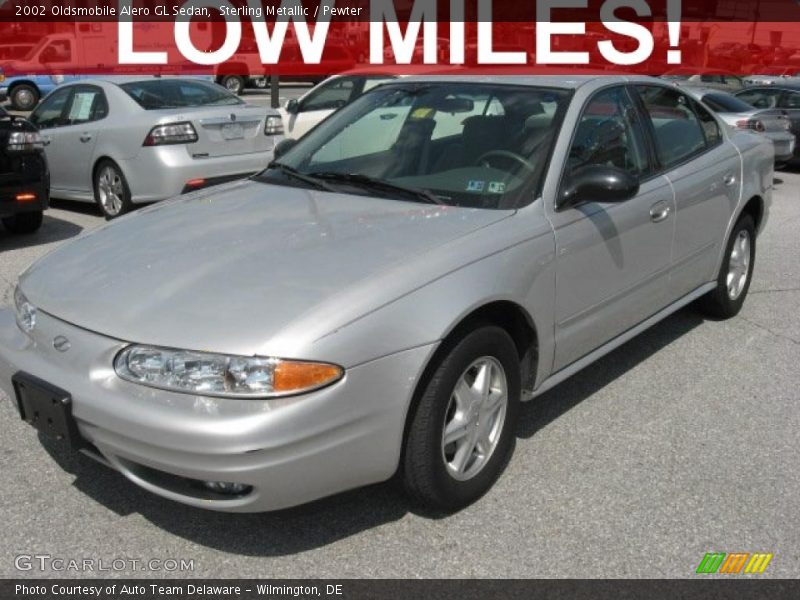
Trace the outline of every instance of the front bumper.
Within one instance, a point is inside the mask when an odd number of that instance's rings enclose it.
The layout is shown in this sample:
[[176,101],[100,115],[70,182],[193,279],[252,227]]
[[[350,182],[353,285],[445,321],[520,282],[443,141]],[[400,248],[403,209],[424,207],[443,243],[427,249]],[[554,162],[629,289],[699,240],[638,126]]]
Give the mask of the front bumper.
[[[305,395],[273,400],[231,400],[172,393],[129,383],[118,378],[111,367],[113,358],[127,343],[78,328],[40,311],[31,337],[18,330],[12,310],[0,310],[0,388],[12,398],[11,376],[22,370],[72,393],[73,411],[81,435],[95,447],[101,459],[138,485],[164,497],[198,507],[235,512],[253,512],[280,509],[390,478],[398,466],[406,413],[418,374],[435,347],[429,346],[408,350],[348,369],[344,379],[330,387]],[[247,495],[229,498],[211,498],[174,484],[180,478],[202,481],[229,481],[253,486]],[[72,342],[68,352],[58,352],[53,346],[53,339],[60,334]]]
[[[0,218],[24,212],[38,211],[47,209],[49,205],[49,173],[46,161],[41,153],[26,153],[13,156],[0,157]],[[35,194],[35,199],[21,201],[16,199],[19,194]]]
[[[187,149],[187,145],[164,145],[166,146],[142,147],[135,158],[118,161],[131,189],[132,201],[136,203],[145,203],[159,201],[181,194],[189,181],[199,179],[213,180],[218,178],[222,181],[232,176],[244,177],[263,170],[272,158],[272,150],[227,156],[203,158],[193,158]],[[273,144],[283,138],[278,137]]]

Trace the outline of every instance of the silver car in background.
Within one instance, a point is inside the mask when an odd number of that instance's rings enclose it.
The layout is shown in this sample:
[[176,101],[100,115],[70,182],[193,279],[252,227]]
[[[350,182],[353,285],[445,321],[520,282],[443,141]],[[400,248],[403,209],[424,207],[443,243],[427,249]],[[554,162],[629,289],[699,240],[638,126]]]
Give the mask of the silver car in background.
[[281,140],[282,126],[280,115],[271,109],[248,105],[223,88],[211,82],[187,78],[112,78],[92,79],[60,86],[50,93],[32,113],[30,119],[39,129],[46,143],[46,154],[51,168],[51,195],[56,198],[96,202],[108,219],[129,211],[137,204],[158,201],[189,191],[250,175],[264,168],[269,161],[276,141]]
[[767,138],[773,143],[775,150],[775,160],[776,164],[782,164],[792,159],[796,148],[796,138],[792,130],[792,123],[784,111],[777,109],[760,109],[756,108],[734,95],[714,89],[697,88],[686,86],[685,90],[712,110],[726,123],[732,127],[762,135]]
[[768,219],[774,175],[772,143],[762,137],[731,129],[678,88],[652,78],[475,76],[410,77],[381,85],[342,108],[294,143],[282,141],[270,166],[257,176],[159,203],[64,244],[21,274],[15,293],[15,310],[0,310],[0,385],[17,403],[22,419],[115,469],[137,485],[169,499],[204,508],[245,512],[283,508],[398,475],[408,493],[425,507],[452,512],[480,498],[500,475],[514,448],[520,407],[681,307],[695,301],[718,319],[736,316],[746,298],[756,258],[756,236]]

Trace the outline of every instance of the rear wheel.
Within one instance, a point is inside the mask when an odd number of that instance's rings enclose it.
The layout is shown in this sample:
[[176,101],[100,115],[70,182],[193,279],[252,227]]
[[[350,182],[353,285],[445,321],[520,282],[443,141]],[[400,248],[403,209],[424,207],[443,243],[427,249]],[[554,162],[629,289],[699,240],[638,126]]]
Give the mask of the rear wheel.
[[30,111],[37,105],[40,95],[37,89],[33,86],[26,84],[21,84],[14,86],[9,95],[11,104],[14,109],[21,111]]
[[465,507],[483,495],[499,477],[513,449],[520,396],[519,358],[513,341],[502,328],[486,324],[466,334],[454,343],[440,360],[424,389],[409,423],[403,462],[403,482],[408,493],[426,507],[438,510],[453,511]]
[[9,217],[3,218],[2,222],[5,228],[12,233],[17,234],[31,234],[37,231],[40,227],[43,221],[43,211],[31,211],[17,214]]
[[95,200],[107,220],[115,218],[133,209],[130,190],[123,174],[119,167],[113,161],[105,160],[96,167],[94,179],[94,192]]
[[245,82],[243,77],[234,75],[228,75],[223,77],[221,83],[226,89],[232,93],[237,95],[241,95],[244,90],[245,86]]
[[756,246],[755,227],[753,219],[750,215],[745,214],[739,220],[734,227],[727,244],[725,256],[718,274],[716,289],[701,298],[699,304],[701,310],[713,317],[723,319],[735,316],[741,309],[748,293],[755,260]]

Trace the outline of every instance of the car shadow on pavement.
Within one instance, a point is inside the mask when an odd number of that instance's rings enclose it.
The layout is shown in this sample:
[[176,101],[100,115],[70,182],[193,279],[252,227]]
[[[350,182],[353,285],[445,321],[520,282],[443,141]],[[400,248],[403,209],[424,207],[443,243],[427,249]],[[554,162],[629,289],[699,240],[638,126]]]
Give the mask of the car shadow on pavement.
[[25,248],[67,240],[80,234],[84,230],[81,226],[45,213],[41,228],[33,234],[15,235],[10,233],[0,225],[0,254],[4,251]]
[[[249,556],[286,556],[325,546],[363,531],[401,519],[410,512],[429,518],[444,518],[440,515],[421,512],[405,498],[392,481],[343,493],[295,508],[270,513],[252,514],[218,513],[181,505],[144,491],[125,479],[122,475],[82,455],[62,453],[57,444],[40,436],[44,447],[65,470],[75,475],[73,486],[120,516],[139,514],[161,529],[196,544],[230,553]],[[705,319],[690,309],[684,309],[626,344],[524,407],[517,435],[521,438],[529,438],[542,428],[661,349],[702,323]]]
[[707,320],[693,307],[689,306],[677,312],[631,340],[560,384],[531,401],[522,411],[517,435],[521,438],[527,439],[572,408],[652,356]]

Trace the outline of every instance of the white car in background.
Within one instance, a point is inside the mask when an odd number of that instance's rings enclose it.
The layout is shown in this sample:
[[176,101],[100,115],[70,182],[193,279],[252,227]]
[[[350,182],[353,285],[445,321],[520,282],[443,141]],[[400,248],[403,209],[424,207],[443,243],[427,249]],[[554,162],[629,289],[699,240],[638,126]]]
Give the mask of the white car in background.
[[764,68],[761,72],[749,76],[744,79],[745,84],[749,86],[770,85],[780,83],[800,83],[800,66],[796,65],[779,65]]
[[61,85],[48,95],[31,114],[30,120],[41,132],[51,173],[51,197],[96,203],[109,220],[131,210],[137,204],[159,201],[182,193],[250,175],[265,168],[282,133],[281,117],[275,110],[249,105],[215,83],[194,78],[112,77],[83,80]]
[[395,79],[398,75],[387,73],[383,73],[373,70],[350,71],[327,78],[298,99],[291,99],[279,111],[281,115],[286,136],[297,139],[301,137],[316,125],[340,108],[352,102],[364,93],[381,84]]

